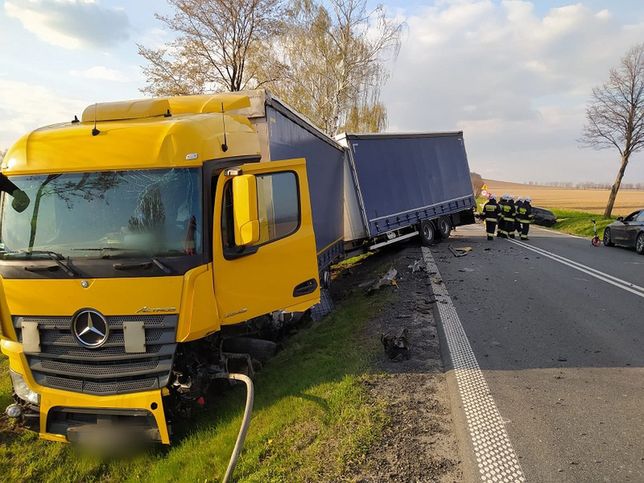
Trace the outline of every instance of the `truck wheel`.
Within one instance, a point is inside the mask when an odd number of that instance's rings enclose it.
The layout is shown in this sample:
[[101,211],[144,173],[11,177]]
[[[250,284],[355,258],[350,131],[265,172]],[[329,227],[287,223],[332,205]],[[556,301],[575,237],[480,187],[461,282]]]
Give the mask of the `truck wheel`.
[[604,245],[609,247],[614,246],[614,244],[611,240],[610,228],[606,228],[604,231],[603,238],[603,243]]
[[438,229],[438,234],[440,239],[446,239],[450,237],[452,227],[451,220],[447,217],[442,217],[437,221]]
[[420,225],[420,233],[421,241],[424,246],[429,246],[433,245],[436,241],[436,230],[434,225],[432,221],[428,220],[423,220]]

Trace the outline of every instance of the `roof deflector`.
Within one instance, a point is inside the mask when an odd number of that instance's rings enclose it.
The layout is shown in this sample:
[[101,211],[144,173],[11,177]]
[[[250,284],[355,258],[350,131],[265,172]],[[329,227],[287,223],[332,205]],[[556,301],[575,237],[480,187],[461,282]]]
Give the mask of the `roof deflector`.
[[83,111],[82,118],[82,122],[97,122],[137,119],[162,116],[168,112],[170,105],[167,99],[142,99],[140,100],[134,100],[93,104],[89,106]]

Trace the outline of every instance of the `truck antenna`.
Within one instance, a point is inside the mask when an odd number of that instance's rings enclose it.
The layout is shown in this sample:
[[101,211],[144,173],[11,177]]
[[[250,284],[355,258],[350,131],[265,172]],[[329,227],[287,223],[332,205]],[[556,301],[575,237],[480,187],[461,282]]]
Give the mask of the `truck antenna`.
[[222,151],[225,152],[228,150],[227,139],[224,111],[224,104],[222,101],[221,106],[222,119],[223,127],[223,131],[224,141],[222,145],[221,146]]
[[95,103],[94,108],[94,126],[91,132],[92,136],[97,136],[99,133],[100,135],[100,130],[97,129],[97,103]]

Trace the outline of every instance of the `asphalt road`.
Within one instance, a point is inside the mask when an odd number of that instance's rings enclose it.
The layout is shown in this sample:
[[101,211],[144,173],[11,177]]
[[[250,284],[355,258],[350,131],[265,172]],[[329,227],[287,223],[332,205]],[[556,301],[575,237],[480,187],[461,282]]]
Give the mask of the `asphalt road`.
[[[644,481],[644,288],[644,257],[626,249],[591,246],[590,241],[533,228],[528,247],[500,239],[488,242],[480,225],[458,229],[450,240],[438,245],[431,250],[497,406],[528,482]],[[454,247],[469,246],[474,248],[467,256],[456,258],[448,250],[449,244]],[[461,437],[468,437],[464,427]]]

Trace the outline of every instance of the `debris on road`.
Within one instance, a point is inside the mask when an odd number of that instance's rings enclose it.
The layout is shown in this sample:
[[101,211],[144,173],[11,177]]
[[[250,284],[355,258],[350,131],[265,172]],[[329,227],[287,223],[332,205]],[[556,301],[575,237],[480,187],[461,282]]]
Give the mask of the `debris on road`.
[[472,247],[468,246],[455,248],[450,245],[451,246],[448,246],[449,251],[456,257],[461,257],[465,256],[471,252],[472,251]]
[[410,358],[409,354],[408,333],[407,328],[403,328],[396,337],[389,332],[381,335],[381,341],[384,347],[385,352],[391,361],[395,361],[406,360]]
[[466,267],[464,268],[459,269],[459,272],[463,272],[470,273],[468,272],[473,272],[476,270],[469,268]]
[[373,284],[371,286],[367,291],[367,294],[371,294],[379,289],[384,286],[393,286],[397,287],[398,285],[396,281],[396,277],[398,273],[395,268],[390,268],[386,274]]
[[408,268],[410,268],[412,273],[414,273],[418,271],[424,271],[425,267],[422,261],[419,259],[420,260],[415,260],[412,264],[408,265]]

